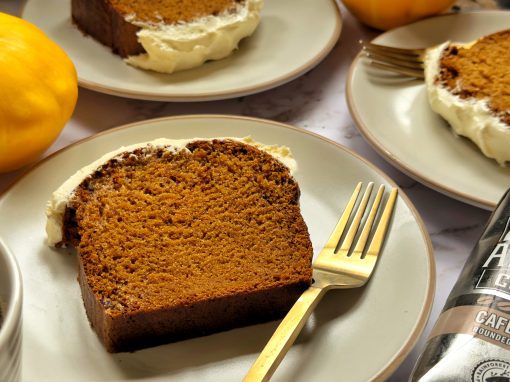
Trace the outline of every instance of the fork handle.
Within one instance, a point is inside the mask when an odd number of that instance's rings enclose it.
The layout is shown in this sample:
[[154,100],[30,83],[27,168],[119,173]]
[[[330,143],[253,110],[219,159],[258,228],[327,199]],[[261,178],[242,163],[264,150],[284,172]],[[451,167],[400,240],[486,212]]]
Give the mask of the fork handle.
[[268,381],[273,374],[285,355],[292,345],[317,304],[327,290],[311,286],[299,298],[282,321],[247,374],[243,381],[246,382],[255,382]]

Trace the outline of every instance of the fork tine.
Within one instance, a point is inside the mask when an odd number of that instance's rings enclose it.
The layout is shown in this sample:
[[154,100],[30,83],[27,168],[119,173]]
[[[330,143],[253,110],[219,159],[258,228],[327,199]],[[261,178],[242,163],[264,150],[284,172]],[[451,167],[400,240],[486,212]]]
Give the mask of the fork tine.
[[407,49],[391,47],[370,43],[359,42],[363,44],[363,51],[365,55],[369,60],[371,66],[403,75],[420,79],[424,79],[424,68],[423,59],[426,49]]
[[422,70],[418,70],[407,68],[397,66],[374,61],[370,61],[370,65],[376,68],[382,69],[388,71],[419,79],[423,79],[425,78],[424,71]]
[[[367,239],[361,239],[364,233],[360,236],[360,240],[365,241],[362,246],[359,253],[354,256],[354,253],[350,256],[343,258],[347,260],[342,263],[342,267],[346,273],[358,280],[358,286],[364,285],[369,279],[375,267],[380,250],[382,246],[396,199],[398,190],[395,187],[391,192],[376,228],[369,247],[364,257],[361,256]],[[365,226],[370,233],[373,222],[368,222],[369,217]],[[328,261],[327,260],[326,266],[332,267],[332,262]],[[378,208],[376,208],[374,214],[373,220],[374,219]],[[380,204],[377,197],[375,203]],[[364,234],[368,237],[368,233]]]
[[378,51],[384,53],[384,52],[388,53],[392,53],[409,56],[421,56],[425,53],[425,49],[410,49],[393,47],[381,45],[369,42],[366,43],[361,40],[360,39],[360,43],[367,49],[374,51]]
[[367,187],[364,194],[356,213],[354,218],[344,239],[338,251],[338,255],[347,255],[351,247],[357,232],[363,216],[371,194],[373,187],[373,182],[370,182]]
[[391,192],[377,227],[376,230],[366,254],[365,259],[370,258],[376,259],[379,253],[383,243],[389,223],[394,207],[398,193],[398,189],[394,188]]
[[358,256],[361,258],[374,222],[385,189],[384,185],[381,185],[377,193],[366,221],[361,234],[359,238],[353,251],[351,256]]
[[368,51],[364,52],[368,58],[377,61],[381,61],[379,62],[394,64],[394,65],[406,67],[419,70],[424,68],[424,64],[423,61],[416,59],[412,59],[404,58],[397,56],[381,54]]
[[343,234],[355,205],[357,199],[359,194],[362,187],[362,182],[359,182],[356,187],[344,210],[340,219],[334,229],[322,251],[334,252]]

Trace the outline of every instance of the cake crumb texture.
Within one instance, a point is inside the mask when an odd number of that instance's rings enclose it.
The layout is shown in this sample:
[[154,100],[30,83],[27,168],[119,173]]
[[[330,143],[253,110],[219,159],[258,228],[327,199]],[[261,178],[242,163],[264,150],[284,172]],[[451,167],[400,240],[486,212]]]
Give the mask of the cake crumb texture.
[[441,83],[448,87],[450,91],[464,99],[472,98],[489,100],[488,107],[505,123],[510,125],[510,78],[508,74],[510,70],[510,30],[505,30],[479,39],[472,47],[449,46],[441,57],[439,78]]
[[244,0],[154,0],[150,1],[142,0],[110,0],[111,5],[121,13],[125,15],[134,15],[138,21],[147,22],[163,22],[167,24],[172,24],[178,22],[188,22],[195,19],[211,15],[216,16],[224,12],[235,9],[236,5]]
[[[77,246],[80,259],[82,291],[89,318],[110,351],[136,348],[132,342],[148,336],[146,329],[160,334],[160,339],[181,337],[182,333],[169,333],[175,330],[195,335],[199,324],[193,324],[194,317],[182,316],[182,312],[200,306],[199,312],[208,312],[206,319],[214,323],[209,331],[201,321],[199,331],[207,332],[248,323],[252,315],[261,320],[274,319],[283,314],[311,282],[312,248],[306,225],[300,214],[298,185],[290,175],[288,168],[270,155],[251,146],[236,141],[194,141],[187,145],[188,150],[174,152],[165,148],[140,149],[111,160],[83,182],[76,191],[66,212],[64,238]],[[249,307],[251,295],[255,297],[257,311],[262,311],[265,302],[272,305],[264,307],[270,314],[253,314]],[[177,316],[182,322],[164,327]],[[271,292],[281,293],[275,302]],[[223,314],[230,324],[215,316]]]

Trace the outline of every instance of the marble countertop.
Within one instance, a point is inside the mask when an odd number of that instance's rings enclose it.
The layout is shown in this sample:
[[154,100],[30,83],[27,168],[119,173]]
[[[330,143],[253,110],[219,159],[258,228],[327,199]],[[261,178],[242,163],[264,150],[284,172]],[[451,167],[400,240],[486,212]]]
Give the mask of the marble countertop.
[[[170,103],[133,100],[106,95],[80,88],[79,99],[73,116],[57,140],[44,155],[46,156],[78,140],[119,125],[156,117],[189,114],[232,114],[257,117],[283,122],[320,134],[350,148],[373,163],[394,179],[407,195],[420,213],[432,240],[437,270],[436,294],[429,322],[416,347],[394,374],[390,377],[388,381],[406,381],[418,355],[423,350],[426,338],[471,250],[475,244],[489,216],[489,212],[454,200],[422,185],[393,167],[375,152],[359,133],[348,111],[344,91],[349,65],[359,50],[358,39],[372,39],[378,33],[361,26],[342,5],[343,25],[341,37],[332,51],[325,60],[307,74],[285,85],[259,94],[228,100],[197,103]],[[0,194],[11,183],[26,170],[0,175]],[[0,10],[16,14],[19,9],[18,1],[0,0]]]

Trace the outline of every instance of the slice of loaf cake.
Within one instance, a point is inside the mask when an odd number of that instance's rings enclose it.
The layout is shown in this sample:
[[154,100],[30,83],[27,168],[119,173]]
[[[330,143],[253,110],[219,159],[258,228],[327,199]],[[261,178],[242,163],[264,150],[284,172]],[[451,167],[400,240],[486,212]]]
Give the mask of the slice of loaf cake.
[[168,0],[148,1],[126,0],[72,0],[71,5],[72,19],[79,29],[105,45],[124,58],[127,63],[141,68],[167,73],[191,68],[201,65],[206,61],[221,59],[231,54],[237,47],[240,40],[252,34],[259,23],[263,0],[212,0],[208,1],[186,0]]
[[501,164],[510,161],[510,75],[510,30],[504,30],[481,38],[469,44],[463,44],[447,42],[428,51],[425,64],[426,81],[429,100],[432,109],[448,121],[455,133],[467,137],[473,141],[487,157],[493,158]]
[[196,139],[187,141],[160,140],[120,149],[107,155],[78,172],[56,191],[48,205],[48,241],[50,245],[73,245],[79,254],[79,282],[87,315],[91,324],[109,352],[130,351],[167,342],[281,318],[311,282],[312,245],[299,206],[299,188],[286,163],[294,163],[286,148],[270,147],[264,150],[236,139]]

